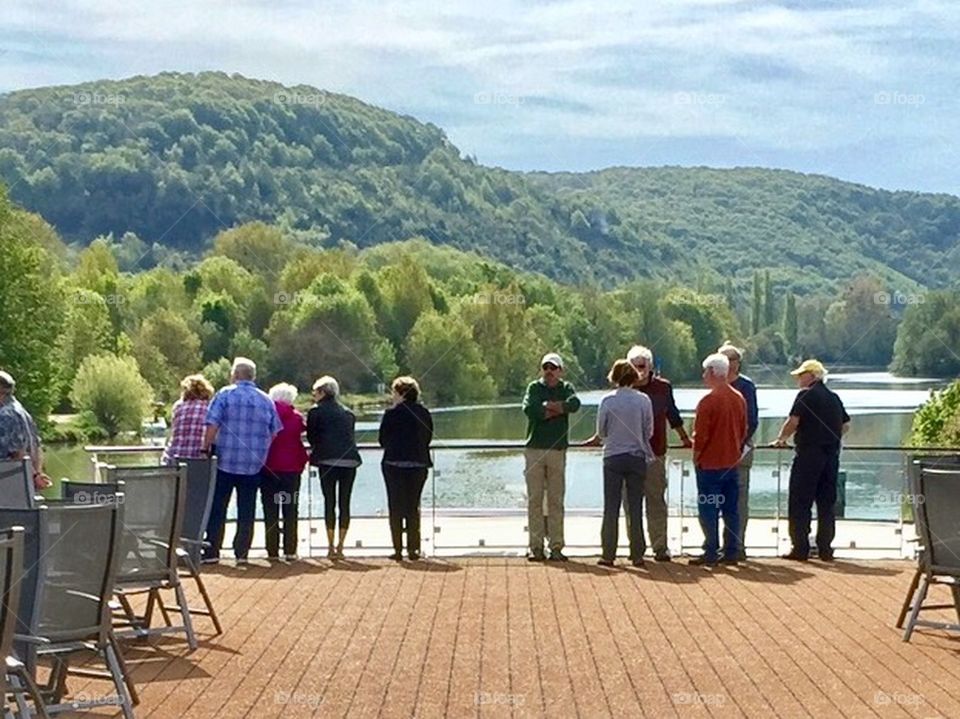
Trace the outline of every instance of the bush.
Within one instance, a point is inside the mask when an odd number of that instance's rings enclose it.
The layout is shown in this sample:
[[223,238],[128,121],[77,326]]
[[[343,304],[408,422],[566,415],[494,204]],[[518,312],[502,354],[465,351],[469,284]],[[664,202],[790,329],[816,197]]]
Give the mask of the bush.
[[112,439],[118,432],[127,430],[139,432],[143,419],[150,410],[152,390],[140,373],[136,360],[130,357],[120,357],[107,353],[87,357],[82,363],[77,373],[71,392],[71,400],[78,411],[91,413],[99,425]]
[[956,380],[945,389],[931,394],[931,398],[915,412],[910,441],[913,446],[931,446],[960,447],[960,380]]

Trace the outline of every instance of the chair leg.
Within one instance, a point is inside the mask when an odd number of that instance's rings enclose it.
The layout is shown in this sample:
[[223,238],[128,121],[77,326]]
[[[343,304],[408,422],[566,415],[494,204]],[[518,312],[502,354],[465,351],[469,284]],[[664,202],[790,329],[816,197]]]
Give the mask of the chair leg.
[[900,611],[896,626],[898,629],[902,628],[905,619],[910,608],[922,574],[922,570],[918,568],[914,574],[909,588]]
[[191,571],[191,575],[195,581],[208,612],[216,630],[215,636],[223,635],[223,630],[219,618],[207,591],[199,572]]
[[192,624],[192,618],[188,608],[185,594],[182,583],[178,582],[175,588],[176,596],[187,637],[189,647],[192,652],[197,649],[197,641]]
[[112,646],[122,673],[133,706],[137,706],[140,702],[139,695],[134,682],[131,676],[120,646],[115,634],[111,631],[108,636],[108,641]]
[[23,696],[23,692],[17,692],[17,700],[18,708],[22,716],[29,717],[34,714],[42,719],[50,719],[46,707],[36,683],[24,667],[19,667],[14,671],[14,675],[23,685],[23,689],[26,694],[34,704],[34,712],[31,713],[29,708],[25,701],[21,704],[21,700]]
[[912,609],[904,632],[903,641],[909,642],[929,587],[929,578],[924,575],[920,580],[919,586],[915,595]]
[[104,648],[104,652],[107,664],[113,679],[114,684],[120,700],[120,706],[125,719],[134,719],[134,715],[132,707],[132,702],[123,673],[121,669],[119,660],[113,644],[109,642]]
[[156,602],[167,627],[173,626],[168,609],[163,600],[162,594],[159,590],[155,590]]
[[953,595],[955,608],[958,618],[958,622],[960,622],[960,579],[955,579],[951,589]]

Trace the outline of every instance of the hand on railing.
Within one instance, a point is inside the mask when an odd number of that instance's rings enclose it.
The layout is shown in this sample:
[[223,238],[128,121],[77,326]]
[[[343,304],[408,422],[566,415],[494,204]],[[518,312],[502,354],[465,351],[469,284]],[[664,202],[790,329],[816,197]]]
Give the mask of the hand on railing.
[[778,438],[772,441],[768,446],[772,448],[788,448],[791,446],[787,442],[787,440],[782,438]]

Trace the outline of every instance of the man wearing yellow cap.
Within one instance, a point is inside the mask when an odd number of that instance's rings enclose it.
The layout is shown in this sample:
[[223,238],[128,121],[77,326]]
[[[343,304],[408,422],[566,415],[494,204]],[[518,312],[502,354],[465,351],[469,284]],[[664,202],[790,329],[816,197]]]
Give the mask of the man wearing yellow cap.
[[809,556],[809,538],[812,504],[816,502],[818,519],[817,540],[819,558],[824,561],[833,561],[832,541],[835,533],[835,509],[841,438],[848,431],[850,419],[838,395],[827,388],[824,381],[828,372],[822,363],[810,358],[790,373],[796,377],[800,389],[789,415],[772,446],[785,448],[787,439],[795,434],[795,456],[792,464],[789,483],[788,517],[792,549],[784,558],[805,562]]

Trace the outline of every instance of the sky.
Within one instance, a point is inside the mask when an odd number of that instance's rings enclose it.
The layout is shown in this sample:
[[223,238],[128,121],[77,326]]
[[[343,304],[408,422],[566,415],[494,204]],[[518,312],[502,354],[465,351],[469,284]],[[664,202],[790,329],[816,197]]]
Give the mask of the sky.
[[217,0],[135,2],[115,0],[3,0],[0,10],[0,91],[161,72],[218,70],[339,92],[440,126],[459,149],[484,164],[519,170],[586,171],[612,166],[762,166],[824,174],[877,187],[960,194],[960,7],[952,0],[902,0],[750,2],[731,0],[562,0],[386,1],[320,2]]

